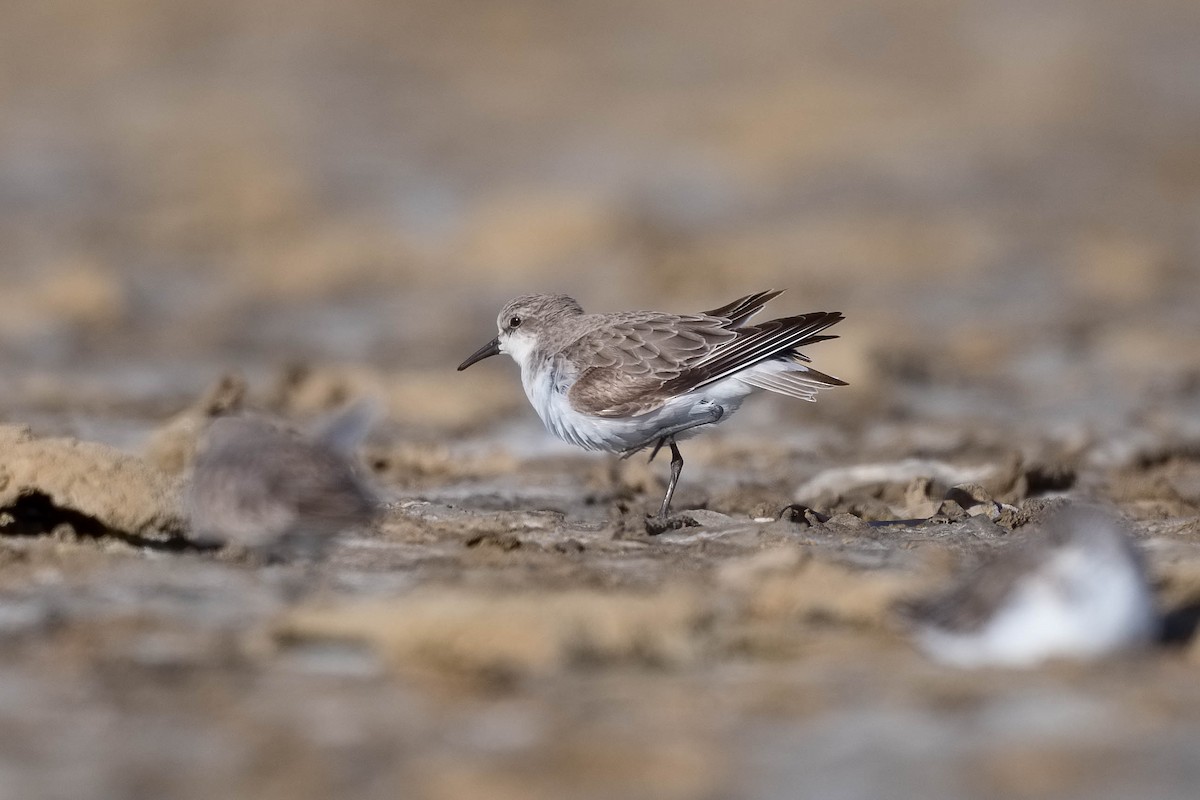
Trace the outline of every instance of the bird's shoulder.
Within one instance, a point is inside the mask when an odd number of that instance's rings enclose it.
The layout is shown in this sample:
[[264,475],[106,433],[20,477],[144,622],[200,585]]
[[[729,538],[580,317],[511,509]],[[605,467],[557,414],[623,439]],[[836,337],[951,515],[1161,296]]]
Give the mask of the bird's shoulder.
[[567,397],[574,409],[597,416],[623,416],[645,412],[661,406],[670,395],[661,392],[664,385],[711,355],[713,350],[735,338],[738,334],[728,327],[728,320],[704,315],[676,315],[657,312],[627,312],[593,316],[583,332],[563,344],[555,356],[575,375]]
[[700,315],[678,315],[656,312],[626,312],[591,316],[580,333],[561,343],[557,354],[584,369],[592,367],[618,367],[634,374],[639,374],[678,369],[702,360],[716,347],[735,338],[738,334],[727,327],[728,320]]

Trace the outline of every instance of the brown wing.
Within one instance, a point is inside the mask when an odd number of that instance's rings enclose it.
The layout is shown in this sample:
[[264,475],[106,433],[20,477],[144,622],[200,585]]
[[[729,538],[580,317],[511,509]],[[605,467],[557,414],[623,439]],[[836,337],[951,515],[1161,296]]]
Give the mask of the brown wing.
[[[651,313],[623,315],[572,344],[563,354],[583,366],[567,397],[572,407],[581,412],[604,417],[634,416],[660,408],[668,399],[715,382],[768,359],[786,357],[798,361],[807,360],[796,348],[836,337],[819,334],[844,318],[837,312],[818,312],[773,320],[751,327],[735,327],[735,318],[703,315],[685,317]],[[764,303],[769,292],[750,296],[715,311],[733,313],[742,320]],[[839,379],[811,370],[804,376],[817,385],[845,385]]]
[[614,417],[641,414],[661,406],[673,393],[663,391],[664,387],[710,356],[716,349],[734,340],[738,334],[729,328],[730,320],[705,315],[679,316],[646,312],[622,315],[573,343],[561,353],[577,364],[584,365],[569,392],[567,398],[574,409],[597,416]]

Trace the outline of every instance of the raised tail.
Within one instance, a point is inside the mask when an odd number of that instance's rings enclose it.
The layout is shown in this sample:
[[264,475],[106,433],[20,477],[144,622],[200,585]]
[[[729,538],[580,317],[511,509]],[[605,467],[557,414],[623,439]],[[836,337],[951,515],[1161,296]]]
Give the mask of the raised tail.
[[813,402],[818,391],[831,387],[848,385],[845,381],[795,362],[777,359],[762,362],[737,374],[738,380],[755,387],[783,395]]

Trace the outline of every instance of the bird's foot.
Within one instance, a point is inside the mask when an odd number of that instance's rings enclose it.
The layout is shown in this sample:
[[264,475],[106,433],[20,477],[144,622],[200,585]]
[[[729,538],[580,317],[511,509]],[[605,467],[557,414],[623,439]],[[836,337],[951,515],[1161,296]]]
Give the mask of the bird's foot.
[[692,516],[686,513],[679,513],[668,515],[647,515],[645,519],[645,528],[647,535],[654,536],[667,532],[692,527],[697,527],[701,524]]

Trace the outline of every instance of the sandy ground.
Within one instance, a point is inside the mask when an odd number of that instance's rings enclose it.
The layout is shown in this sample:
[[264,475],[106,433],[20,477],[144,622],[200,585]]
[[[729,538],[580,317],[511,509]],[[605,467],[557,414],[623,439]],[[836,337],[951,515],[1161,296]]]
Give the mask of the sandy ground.
[[[1144,2],[548,3],[61,2],[6,7],[0,36],[0,622],[0,798],[938,798],[1193,798],[1200,777],[1200,373],[1200,7],[1186,0]],[[759,396],[712,435],[688,442],[677,504],[699,524],[648,537],[643,518],[660,500],[668,467],[583,453],[551,440],[523,399],[513,364],[495,359],[458,374],[452,367],[492,335],[499,304],[520,291],[569,290],[591,311],[641,307],[693,312],[766,287],[788,288],[777,311],[842,310],[841,338],[810,350],[818,368],[851,381],[813,405]],[[1150,651],[1094,665],[962,672],[932,664],[912,649],[894,606],[944,584],[1066,499],[1101,501],[1125,516],[1151,569],[1171,640]],[[359,456],[389,506],[376,527],[348,535],[313,574],[189,546],[177,498],[196,434],[210,414],[246,406],[304,423],[363,395],[381,399],[384,414]],[[928,523],[873,528],[868,521],[927,517]]]

